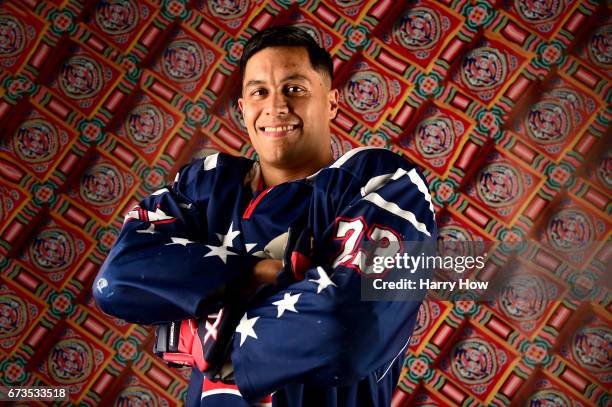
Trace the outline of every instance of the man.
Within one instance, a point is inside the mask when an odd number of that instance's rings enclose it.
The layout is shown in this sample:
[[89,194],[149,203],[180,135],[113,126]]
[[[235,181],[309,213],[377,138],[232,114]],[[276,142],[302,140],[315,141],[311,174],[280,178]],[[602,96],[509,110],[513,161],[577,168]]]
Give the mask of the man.
[[[167,362],[195,365],[187,404],[242,406],[264,400],[280,406],[389,406],[403,363],[403,355],[416,318],[420,302],[365,302],[359,296],[365,243],[373,241],[398,250],[405,241],[436,240],[436,227],[430,197],[423,178],[412,164],[385,149],[356,148],[334,162],[331,151],[330,123],[338,109],[338,91],[332,88],[332,64],[330,56],[305,32],[295,27],[274,27],[258,33],[247,43],[241,60],[242,96],[238,102],[252,143],[259,156],[258,162],[218,153],[183,167],[172,185],[154,193],[128,214],[122,231],[93,285],[96,301],[103,311],[136,323],[159,324],[158,339],[169,333],[168,350],[160,352]],[[215,313],[218,317],[207,322],[205,316]]]

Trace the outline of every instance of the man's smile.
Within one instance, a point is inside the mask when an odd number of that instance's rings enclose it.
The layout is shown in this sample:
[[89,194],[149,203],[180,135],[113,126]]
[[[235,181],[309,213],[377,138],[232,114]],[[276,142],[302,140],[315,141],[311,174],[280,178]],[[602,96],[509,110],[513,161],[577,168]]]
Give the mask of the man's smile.
[[297,130],[302,127],[298,124],[288,124],[277,123],[269,125],[263,126],[258,126],[258,130],[263,133],[264,136],[276,138],[284,137]]

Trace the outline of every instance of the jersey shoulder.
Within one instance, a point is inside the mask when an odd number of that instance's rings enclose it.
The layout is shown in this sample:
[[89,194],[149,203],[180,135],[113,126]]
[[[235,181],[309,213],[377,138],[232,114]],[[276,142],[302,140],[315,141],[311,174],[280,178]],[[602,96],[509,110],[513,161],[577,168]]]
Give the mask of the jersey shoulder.
[[419,171],[415,165],[392,151],[381,148],[369,147],[360,147],[347,152],[330,165],[311,177],[313,183],[316,197],[320,197],[323,202],[334,202],[333,206],[343,207],[350,204],[356,199],[361,199],[362,193],[374,186],[380,186],[388,181],[403,179],[403,175],[412,174],[418,175]]
[[246,158],[234,156],[224,153],[215,153],[202,158],[196,159],[182,167],[176,174],[175,183],[184,178],[190,180],[201,177],[214,177],[220,173],[235,172],[242,172],[251,168],[254,162]]
[[237,167],[251,166],[255,161],[242,157],[235,156],[225,153],[219,152],[200,158],[194,160],[182,167],[181,171],[187,170],[190,171],[207,171],[222,170],[226,167],[234,168]]
[[374,147],[361,147],[349,151],[343,155],[327,168],[332,171],[340,171],[351,175],[353,179],[360,180],[397,171],[399,169],[409,171],[417,167],[415,164],[407,160],[401,156],[387,149]]
[[202,158],[197,159],[182,167],[176,174],[173,184],[173,188],[178,192],[193,200],[199,200],[204,198],[211,191],[214,184],[221,183],[229,187],[233,184],[241,185],[245,177],[255,162],[246,158],[233,156],[225,153],[216,153]]

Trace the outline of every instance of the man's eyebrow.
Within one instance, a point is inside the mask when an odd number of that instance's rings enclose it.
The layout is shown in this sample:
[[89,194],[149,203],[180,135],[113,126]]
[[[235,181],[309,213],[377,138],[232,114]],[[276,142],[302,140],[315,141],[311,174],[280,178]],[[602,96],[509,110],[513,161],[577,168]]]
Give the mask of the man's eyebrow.
[[[305,76],[301,74],[292,74],[285,77],[280,81],[284,82],[294,80],[302,80],[307,82],[310,83],[310,80]],[[249,80],[245,85],[245,87],[255,86],[264,84],[267,83],[263,80]]]
[[310,83],[310,81],[306,76],[299,74],[295,73],[297,74],[292,74],[283,78],[282,81],[284,82],[292,80],[303,80],[309,83]]
[[245,87],[254,86],[265,84],[265,81],[261,80],[249,80],[245,85]]

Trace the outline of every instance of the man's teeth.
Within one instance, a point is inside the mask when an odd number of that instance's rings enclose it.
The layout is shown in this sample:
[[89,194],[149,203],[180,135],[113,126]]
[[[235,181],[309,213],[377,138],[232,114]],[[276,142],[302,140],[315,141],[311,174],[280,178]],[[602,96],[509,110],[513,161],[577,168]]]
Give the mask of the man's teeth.
[[297,127],[293,125],[289,125],[291,126],[273,127],[264,127],[264,131],[267,132],[273,132],[290,131],[295,129]]

